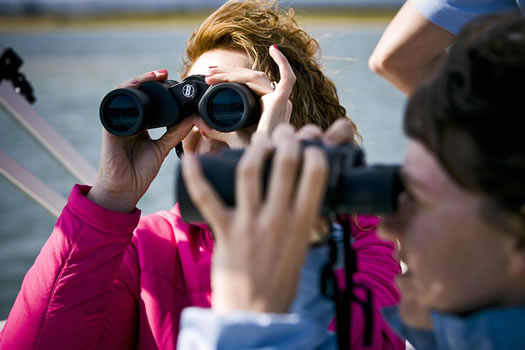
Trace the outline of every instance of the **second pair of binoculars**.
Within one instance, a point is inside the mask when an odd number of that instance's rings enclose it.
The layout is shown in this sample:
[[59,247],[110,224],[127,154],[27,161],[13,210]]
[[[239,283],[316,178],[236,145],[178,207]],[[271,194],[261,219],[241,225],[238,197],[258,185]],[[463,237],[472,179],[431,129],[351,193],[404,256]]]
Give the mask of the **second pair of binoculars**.
[[[336,147],[327,147],[316,141],[303,141],[301,149],[301,156],[307,147],[319,147],[326,155],[329,165],[329,175],[320,214],[329,217],[335,214],[388,214],[395,213],[397,209],[398,196],[404,189],[400,174],[400,165],[395,165],[380,164],[366,165],[364,151],[359,147],[353,144],[347,144]],[[235,189],[236,169],[244,152],[242,149],[225,149],[215,154],[203,154],[198,157],[204,175],[226,205],[235,207]],[[179,166],[176,178],[176,196],[178,200],[182,217],[186,222],[202,222],[203,218],[188,193],[182,174],[182,166]],[[273,152],[267,160],[261,175],[262,191],[265,197],[267,190],[274,157]]]
[[107,131],[116,136],[127,136],[136,135],[147,129],[169,126],[180,123],[182,119],[197,112],[211,128],[223,132],[232,132],[257,123],[260,118],[261,112],[259,97],[244,84],[234,83],[222,83],[215,85],[207,85],[204,75],[190,75],[181,82],[170,80],[145,82],[137,88],[120,88],[112,90],[103,98],[100,108],[100,120]]

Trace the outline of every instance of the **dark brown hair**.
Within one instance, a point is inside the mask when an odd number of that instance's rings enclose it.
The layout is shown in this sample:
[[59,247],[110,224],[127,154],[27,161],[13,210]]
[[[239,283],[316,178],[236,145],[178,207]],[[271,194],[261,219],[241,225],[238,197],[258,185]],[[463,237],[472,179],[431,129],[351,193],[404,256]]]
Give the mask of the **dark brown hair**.
[[466,25],[449,52],[449,58],[436,76],[417,90],[410,99],[406,109],[404,126],[408,135],[421,141],[434,153],[454,180],[464,188],[481,194],[487,198],[488,207],[502,209],[521,218],[521,233],[525,232],[523,225],[525,216],[525,29],[525,18],[515,13],[481,17]]

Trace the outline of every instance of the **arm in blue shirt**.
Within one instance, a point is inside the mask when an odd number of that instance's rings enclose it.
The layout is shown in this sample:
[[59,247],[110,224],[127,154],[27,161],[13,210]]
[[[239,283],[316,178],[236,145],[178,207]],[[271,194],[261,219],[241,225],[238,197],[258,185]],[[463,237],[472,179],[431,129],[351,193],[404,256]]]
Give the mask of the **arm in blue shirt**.
[[320,282],[321,270],[324,264],[328,259],[328,246],[322,246],[311,250],[301,273],[301,280],[296,298],[288,314],[270,314],[250,312],[239,312],[224,314],[217,314],[213,310],[194,307],[186,308],[182,313],[181,326],[178,344],[179,349],[226,349],[230,350],[241,349],[278,349],[282,350],[297,349],[336,349],[336,342],[334,334],[328,331],[328,326],[335,313],[333,302],[320,294]]

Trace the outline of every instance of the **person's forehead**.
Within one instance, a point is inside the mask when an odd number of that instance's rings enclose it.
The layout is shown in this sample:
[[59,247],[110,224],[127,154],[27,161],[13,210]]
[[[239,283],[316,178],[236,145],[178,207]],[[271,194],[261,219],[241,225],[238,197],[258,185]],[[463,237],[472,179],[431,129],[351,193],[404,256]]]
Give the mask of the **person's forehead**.
[[251,68],[250,60],[246,53],[240,50],[228,49],[215,49],[203,53],[195,62],[189,71],[189,75],[196,74],[205,74],[208,70],[210,66],[237,67],[246,68]]

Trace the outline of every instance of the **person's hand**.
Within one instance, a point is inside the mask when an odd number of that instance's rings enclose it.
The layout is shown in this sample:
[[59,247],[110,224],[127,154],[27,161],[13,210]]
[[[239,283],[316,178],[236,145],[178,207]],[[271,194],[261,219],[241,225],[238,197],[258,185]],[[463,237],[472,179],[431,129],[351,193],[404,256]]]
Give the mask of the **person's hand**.
[[254,134],[251,146],[247,150],[237,168],[236,197],[237,208],[228,209],[203,176],[198,161],[189,153],[183,159],[183,176],[189,193],[198,209],[211,226],[216,238],[216,245],[212,267],[213,307],[218,312],[241,310],[271,312],[286,312],[295,294],[301,269],[314,226],[322,226],[318,215],[326,184],[328,163],[320,149],[313,147],[306,148],[299,180],[297,174],[299,163],[299,141],[307,139],[316,139],[328,146],[336,146],[353,141],[353,126],[349,119],[340,118],[324,134],[318,126],[306,125],[294,135],[290,126],[280,125],[273,134],[276,150],[266,201],[262,200],[261,175],[264,161],[274,148],[266,132]]
[[300,143],[291,126],[282,123],[273,133],[275,148],[273,164],[266,196],[263,200],[261,179],[263,164],[274,148],[266,132],[255,133],[249,146],[236,169],[236,208],[229,209],[222,201],[202,174],[199,163],[193,155],[185,154],[182,165],[184,180],[191,198],[212,229],[216,238],[212,269],[213,309],[219,312],[242,310],[277,313],[286,313],[295,295],[301,268],[309,245],[309,235],[313,224],[318,215],[326,184],[328,169],[328,162],[322,151],[316,147],[307,147],[300,162]]
[[277,126],[282,123],[289,123],[292,111],[292,104],[289,98],[296,80],[296,77],[287,59],[277,47],[275,44],[270,47],[270,55],[278,65],[281,79],[276,85],[274,91],[265,95],[261,98],[262,108],[262,114],[257,129],[258,132],[264,132],[270,135]]
[[302,140],[315,140],[320,141],[324,146],[334,147],[354,142],[354,127],[351,121],[347,117],[343,117],[336,120],[324,133],[319,126],[312,124],[308,124],[304,126],[297,132],[296,137]]
[[[129,212],[133,210],[139,200],[146,191],[157,174],[163,161],[168,154],[188,133],[194,125],[192,118],[186,118],[181,123],[171,127],[157,140],[152,140],[147,131],[135,136],[125,137],[118,137],[110,134],[103,128],[102,133],[102,143],[98,174],[95,184],[88,194],[88,198],[94,202],[108,209],[123,212]],[[138,88],[140,84],[150,81],[159,80],[166,80],[168,76],[167,70],[159,70],[138,76],[119,85],[120,88]]]
[[[324,133],[319,126],[312,124],[308,124],[304,126],[297,132],[296,137],[301,140],[316,140],[329,147],[335,147],[343,144],[352,143],[354,139],[354,128],[352,123],[347,117],[336,120]],[[310,242],[313,243],[323,241],[331,229],[331,224],[322,218],[318,218],[315,222],[310,234]]]
[[[244,84],[256,94],[261,97],[261,117],[257,126],[256,132],[264,132],[270,135],[278,124],[283,123],[289,123],[292,110],[292,104],[289,99],[296,78],[294,73],[286,58],[276,46],[272,45],[269,49],[269,53],[272,58],[278,65],[281,79],[278,83],[271,82],[266,73],[246,68],[217,66],[218,67],[210,67],[206,77],[206,82],[211,85],[227,82],[232,82]],[[197,121],[199,130],[204,132],[209,136],[227,143],[232,148],[239,148],[246,147],[250,138],[243,131],[228,133],[220,133],[206,126],[202,120],[202,123]],[[198,129],[195,132],[190,134],[190,138],[194,138],[196,145],[200,135]],[[193,150],[188,148],[189,152]]]

